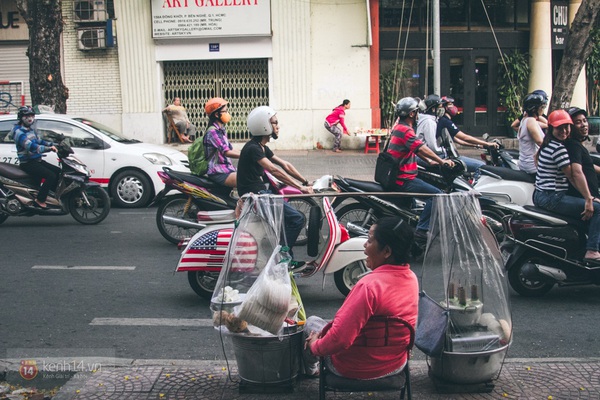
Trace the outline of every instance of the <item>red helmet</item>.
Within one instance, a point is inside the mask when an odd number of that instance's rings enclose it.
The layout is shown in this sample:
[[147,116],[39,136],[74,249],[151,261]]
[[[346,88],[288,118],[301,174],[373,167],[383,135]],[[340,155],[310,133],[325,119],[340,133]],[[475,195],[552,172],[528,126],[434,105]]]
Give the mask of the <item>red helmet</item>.
[[548,124],[555,128],[562,125],[567,124],[573,124],[571,117],[567,111],[563,110],[554,110],[548,117]]
[[210,116],[212,114],[228,104],[229,103],[222,98],[218,97],[214,97],[207,101],[205,105],[205,110],[206,114]]

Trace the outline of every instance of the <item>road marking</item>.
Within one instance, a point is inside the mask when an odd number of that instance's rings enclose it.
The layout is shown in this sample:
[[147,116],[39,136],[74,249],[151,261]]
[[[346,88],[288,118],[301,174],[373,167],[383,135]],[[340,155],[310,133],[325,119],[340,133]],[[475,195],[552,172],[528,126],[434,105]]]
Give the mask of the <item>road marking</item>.
[[89,266],[67,265],[33,265],[32,269],[57,270],[126,270],[131,271],[137,268],[134,266]]
[[94,318],[89,325],[127,326],[177,326],[200,327],[212,327],[213,323],[212,319],[188,319],[166,318]]

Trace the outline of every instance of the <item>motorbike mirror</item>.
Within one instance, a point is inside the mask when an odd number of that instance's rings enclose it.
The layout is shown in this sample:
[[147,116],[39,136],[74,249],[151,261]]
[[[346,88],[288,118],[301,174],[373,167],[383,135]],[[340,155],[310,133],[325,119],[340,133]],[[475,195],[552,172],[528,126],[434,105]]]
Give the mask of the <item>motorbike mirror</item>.
[[482,136],[483,140],[486,141],[489,139],[490,135],[488,133],[484,133]]

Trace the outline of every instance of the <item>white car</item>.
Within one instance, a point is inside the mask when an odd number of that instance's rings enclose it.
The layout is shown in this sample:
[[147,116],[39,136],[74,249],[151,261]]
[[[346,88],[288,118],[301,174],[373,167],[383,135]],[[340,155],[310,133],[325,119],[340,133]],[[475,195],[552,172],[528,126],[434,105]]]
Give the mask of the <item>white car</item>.
[[[65,136],[78,158],[86,164],[91,173],[91,180],[99,183],[106,188],[118,207],[145,207],[164,186],[157,173],[164,165],[176,171],[189,172],[188,158],[184,153],[166,146],[144,143],[134,139],[129,139],[102,124],[80,117],[56,114],[37,114],[34,126],[39,136],[46,140],[55,142],[61,134]],[[0,115],[0,162],[18,164],[15,142],[7,136],[16,123],[16,114]],[[45,161],[58,165],[58,159],[55,153],[46,153]]]

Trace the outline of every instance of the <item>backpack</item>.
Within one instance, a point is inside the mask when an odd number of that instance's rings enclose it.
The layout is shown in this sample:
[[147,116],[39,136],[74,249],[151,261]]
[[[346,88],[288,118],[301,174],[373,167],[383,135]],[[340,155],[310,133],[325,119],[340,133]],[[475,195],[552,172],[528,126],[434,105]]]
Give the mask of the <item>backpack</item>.
[[208,160],[205,158],[204,137],[200,137],[202,138],[197,138],[188,150],[188,158],[191,172],[195,175],[201,176],[207,173],[208,167]]

